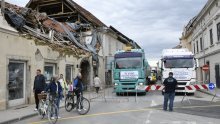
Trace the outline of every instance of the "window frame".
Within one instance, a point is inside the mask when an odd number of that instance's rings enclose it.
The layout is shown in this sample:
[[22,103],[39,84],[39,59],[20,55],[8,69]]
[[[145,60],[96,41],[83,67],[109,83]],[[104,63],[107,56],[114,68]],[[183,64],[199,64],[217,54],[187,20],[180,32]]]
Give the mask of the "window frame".
[[214,44],[213,39],[213,30],[211,29],[209,30],[210,38],[210,45],[213,45]]
[[198,39],[196,42],[196,51],[198,54],[199,50]]
[[202,51],[204,47],[203,44],[203,39],[204,38],[200,37],[200,50]]
[[216,27],[217,25],[217,39],[219,43],[220,39],[220,22],[218,23],[217,23]]

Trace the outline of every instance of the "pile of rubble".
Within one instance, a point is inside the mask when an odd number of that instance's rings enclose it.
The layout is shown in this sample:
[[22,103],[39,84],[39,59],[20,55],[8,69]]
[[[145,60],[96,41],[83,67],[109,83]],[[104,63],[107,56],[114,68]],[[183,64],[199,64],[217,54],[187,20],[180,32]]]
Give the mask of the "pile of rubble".
[[[94,28],[89,24],[83,24],[79,22],[72,23],[64,22],[59,22],[54,19],[48,17],[46,13],[38,13],[37,11],[27,8],[20,7],[12,4],[7,3],[6,2],[3,10],[4,16],[7,22],[13,27],[18,30],[21,35],[35,40],[36,44],[47,45],[51,47],[54,50],[58,51],[64,55],[72,55],[78,57],[81,55],[85,55],[89,56],[92,54],[97,54],[97,53],[100,49],[101,45],[101,41],[100,30]],[[89,35],[93,37],[92,38],[91,42],[88,44],[84,43],[82,39],[87,36],[84,32],[88,31],[89,29],[92,33]]]

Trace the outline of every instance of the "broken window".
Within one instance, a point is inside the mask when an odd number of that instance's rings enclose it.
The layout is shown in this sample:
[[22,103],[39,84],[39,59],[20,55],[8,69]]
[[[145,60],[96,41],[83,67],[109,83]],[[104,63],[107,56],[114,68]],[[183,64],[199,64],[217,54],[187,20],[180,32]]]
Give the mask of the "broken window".
[[73,79],[73,66],[71,65],[66,65],[66,80],[67,82],[71,82]]
[[9,100],[12,100],[24,98],[24,84],[25,78],[24,71],[25,73],[24,66],[25,68],[24,63],[14,62],[10,62],[8,66],[9,76],[8,91],[9,89]]
[[46,64],[44,67],[44,75],[46,79],[46,83],[50,83],[52,76],[56,75],[55,74],[55,65],[53,64]]

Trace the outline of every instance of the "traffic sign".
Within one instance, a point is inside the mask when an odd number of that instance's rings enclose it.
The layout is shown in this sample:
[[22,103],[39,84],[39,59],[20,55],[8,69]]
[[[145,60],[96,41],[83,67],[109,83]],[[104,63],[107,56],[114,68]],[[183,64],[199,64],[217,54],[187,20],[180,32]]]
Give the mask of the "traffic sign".
[[215,84],[213,83],[209,83],[209,85],[208,85],[210,90],[214,90],[215,88]]
[[209,70],[209,65],[205,64],[204,66],[203,64],[202,70],[206,72]]

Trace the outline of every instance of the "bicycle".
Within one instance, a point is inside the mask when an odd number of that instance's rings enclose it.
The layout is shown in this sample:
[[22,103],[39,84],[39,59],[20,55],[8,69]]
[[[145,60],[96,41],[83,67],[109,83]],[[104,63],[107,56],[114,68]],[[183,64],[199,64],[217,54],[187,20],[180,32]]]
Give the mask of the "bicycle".
[[77,112],[81,115],[84,115],[88,113],[90,109],[90,104],[89,100],[84,97],[83,97],[82,93],[78,94],[81,96],[76,100],[76,103],[74,99],[76,95],[74,92],[75,91],[69,91],[66,97],[65,102],[65,108],[67,112],[70,112],[72,109],[77,108]]
[[53,96],[48,93],[40,93],[42,94],[38,94],[38,97],[40,101],[39,104],[38,112],[41,117],[43,117],[40,119],[44,119],[44,118],[47,114],[48,119],[51,124],[55,124],[57,122],[58,118],[58,109],[55,103],[56,99],[53,97],[55,96]]

